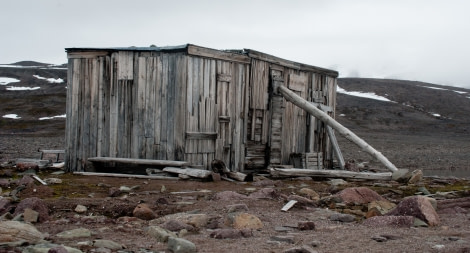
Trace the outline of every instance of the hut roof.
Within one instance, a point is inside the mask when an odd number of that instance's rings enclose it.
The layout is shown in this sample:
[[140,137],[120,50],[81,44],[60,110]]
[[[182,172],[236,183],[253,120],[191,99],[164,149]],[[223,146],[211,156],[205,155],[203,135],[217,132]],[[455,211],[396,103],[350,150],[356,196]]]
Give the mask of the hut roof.
[[218,50],[199,46],[191,44],[183,44],[185,45],[159,47],[155,46],[145,47],[107,47],[87,48],[83,47],[71,48],[65,48],[66,52],[70,55],[80,54],[82,52],[105,52],[132,51],[163,52],[185,52],[191,55],[198,55],[204,57],[211,57],[224,60],[234,61],[246,63],[250,63],[252,58],[265,61],[282,66],[305,71],[311,71],[329,75],[327,76],[338,77],[338,72],[333,70],[296,62],[284,59],[268,54],[250,49],[238,49]]

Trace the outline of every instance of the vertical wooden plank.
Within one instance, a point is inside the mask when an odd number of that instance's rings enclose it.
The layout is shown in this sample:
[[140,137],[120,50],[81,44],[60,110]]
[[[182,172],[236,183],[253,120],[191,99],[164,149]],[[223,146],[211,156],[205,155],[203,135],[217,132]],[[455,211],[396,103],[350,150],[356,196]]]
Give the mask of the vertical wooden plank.
[[112,73],[111,76],[110,99],[110,128],[109,133],[110,131],[109,140],[110,144],[109,145],[109,155],[112,157],[117,157],[117,148],[118,142],[117,144],[118,130],[118,120],[119,113],[118,109],[119,103],[119,95],[117,75],[117,59],[116,54],[113,54],[111,58],[111,69]]
[[165,53],[162,56],[162,77],[161,94],[160,99],[161,97],[161,124],[160,139],[161,153],[159,159],[164,159],[164,160],[168,159],[167,145],[168,135],[167,131],[168,125],[168,89],[169,83],[168,79],[169,65],[169,55]]
[[147,90],[145,98],[145,103],[146,107],[145,114],[145,122],[144,126],[145,136],[145,159],[154,159],[155,131],[156,126],[155,123],[155,118],[157,110],[156,105],[156,100],[159,99],[156,94],[157,86],[157,57],[149,57],[147,61],[147,72],[146,70],[147,78],[147,85],[146,83]]
[[184,104],[186,100],[186,95],[187,71],[186,56],[182,54],[178,54],[176,57],[175,68],[175,97],[174,106],[175,110],[174,131],[174,135],[175,155],[174,160],[184,160],[184,150],[185,128],[186,130],[185,122],[186,108]]
[[175,138],[174,134],[175,130],[174,125],[175,125],[176,95],[176,74],[175,76],[176,70],[176,54],[169,54],[168,59],[168,79],[167,94],[168,92],[167,101],[167,160],[175,160],[175,144],[174,140]]

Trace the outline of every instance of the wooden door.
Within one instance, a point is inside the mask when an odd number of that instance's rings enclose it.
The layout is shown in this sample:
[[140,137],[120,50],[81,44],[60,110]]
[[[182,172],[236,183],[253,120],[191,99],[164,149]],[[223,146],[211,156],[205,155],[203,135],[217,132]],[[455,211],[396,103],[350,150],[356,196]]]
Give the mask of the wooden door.
[[235,99],[236,93],[235,95],[234,85],[232,85],[231,67],[232,63],[219,61],[218,60],[217,67],[216,101],[217,107],[218,123],[215,158],[224,161],[224,162],[228,168],[233,168],[234,165],[231,157],[232,153],[233,128],[235,120],[234,115],[234,107],[236,106]]

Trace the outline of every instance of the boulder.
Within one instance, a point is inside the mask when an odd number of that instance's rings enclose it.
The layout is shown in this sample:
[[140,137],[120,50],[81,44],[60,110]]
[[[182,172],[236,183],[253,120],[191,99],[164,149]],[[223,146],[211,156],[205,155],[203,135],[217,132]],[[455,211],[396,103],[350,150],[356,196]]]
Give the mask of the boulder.
[[151,220],[156,218],[156,215],[150,207],[146,204],[140,204],[136,206],[136,207],[133,211],[133,216],[143,220]]
[[414,196],[412,197],[406,198],[397,205],[398,206],[386,215],[393,216],[412,216],[425,221],[428,225],[433,226],[439,225],[440,221],[439,217],[428,198],[423,196]]
[[11,201],[11,199],[7,198],[0,198],[0,215],[2,215],[10,211],[11,210],[13,210],[14,206]]
[[16,221],[0,221],[0,245],[5,244],[13,245],[17,244],[20,245],[25,242],[32,244],[36,243],[44,239],[46,236],[39,231],[33,226],[22,222]]
[[49,216],[48,212],[49,212],[48,208],[44,202],[40,199],[36,197],[31,197],[33,198],[27,198],[21,201],[16,208],[15,211],[13,215],[15,216],[19,214],[21,214],[28,208],[37,212],[38,212],[38,222],[43,222],[49,220]]
[[384,201],[386,200],[382,197],[376,192],[366,187],[350,187],[352,188],[347,188],[343,190],[336,194],[342,201],[343,203],[348,204],[367,204],[373,201]]

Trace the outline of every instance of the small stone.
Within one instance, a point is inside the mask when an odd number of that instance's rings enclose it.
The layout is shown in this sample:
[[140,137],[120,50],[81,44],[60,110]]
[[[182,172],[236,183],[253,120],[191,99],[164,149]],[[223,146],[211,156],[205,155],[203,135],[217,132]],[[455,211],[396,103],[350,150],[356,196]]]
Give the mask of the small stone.
[[330,184],[332,186],[337,186],[349,184],[344,180],[342,179],[332,179],[327,183]]
[[110,240],[94,240],[93,242],[93,246],[95,247],[99,247],[106,248],[112,250],[119,250],[123,248],[124,247],[120,244]]
[[37,222],[39,217],[39,213],[29,208],[26,208],[23,213],[23,218],[25,222],[35,223]]
[[82,214],[87,212],[87,207],[82,205],[77,205],[75,209],[73,210],[77,213]]
[[414,221],[414,217],[412,216],[375,216],[365,220],[362,224],[366,226],[373,227],[384,227],[388,226],[399,227],[410,227],[412,226]]
[[197,252],[197,250],[195,244],[185,239],[180,238],[170,237],[168,240],[168,249],[174,253],[193,253]]
[[299,190],[299,193],[310,198],[312,200],[316,201],[320,199],[320,195],[316,192],[313,190],[309,188],[303,188]]
[[140,204],[136,206],[136,207],[133,211],[133,216],[143,220],[151,220],[156,218],[156,216],[152,209],[146,204]]
[[226,223],[228,225],[232,225],[233,228],[240,229],[261,229],[263,226],[263,224],[259,218],[251,214],[245,213],[232,213],[227,216]]
[[221,181],[221,177],[219,173],[212,172],[211,175],[212,181],[216,182]]
[[111,197],[115,197],[119,196],[122,192],[117,188],[116,187],[112,187],[109,189],[108,196]]
[[302,245],[304,246],[299,246],[284,250],[283,253],[319,253],[308,245]]
[[147,233],[151,236],[155,238],[158,242],[160,242],[164,243],[168,241],[168,238],[173,237],[177,237],[177,235],[176,234],[158,226],[151,226],[147,228]]
[[295,242],[294,238],[295,237],[291,235],[288,235],[284,236],[273,236],[269,239],[273,241],[285,242],[293,244]]
[[355,216],[348,214],[334,213],[328,218],[332,221],[349,222],[354,222],[355,220]]
[[431,249],[439,250],[443,250],[445,247],[445,245],[435,245],[431,247],[433,248]]
[[119,191],[126,193],[129,193],[131,190],[131,188],[127,186],[120,186]]
[[423,176],[423,172],[420,170],[413,170],[415,171],[411,172],[411,175],[408,181],[408,184],[414,184],[422,180]]
[[58,246],[53,247],[48,250],[48,253],[68,253],[68,250],[63,246],[60,245]]
[[211,239],[212,238],[219,239],[225,239],[229,238],[230,239],[234,239],[241,238],[242,236],[242,234],[240,230],[236,229],[218,229],[214,231],[210,234]]
[[227,206],[228,211],[226,212],[230,213],[244,211],[248,211],[248,206],[245,204],[233,204],[235,205],[231,205]]
[[194,229],[194,227],[183,222],[175,220],[170,220],[161,225],[162,229],[163,228],[173,232],[179,231],[185,229],[188,231],[193,231]]
[[47,178],[43,180],[48,184],[62,184],[62,180],[58,178]]
[[387,241],[387,238],[380,236],[374,236],[370,239],[372,239],[378,242],[383,242]]
[[315,230],[315,223],[312,221],[301,221],[303,222],[298,222],[298,226],[297,226],[299,230]]
[[416,218],[414,218],[414,221],[413,226],[416,227],[428,227],[428,224],[420,219]]

